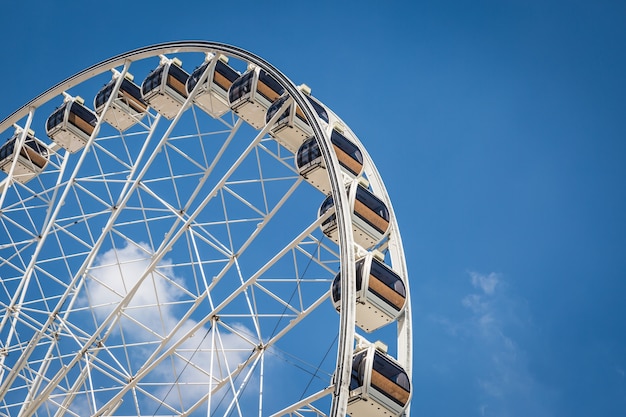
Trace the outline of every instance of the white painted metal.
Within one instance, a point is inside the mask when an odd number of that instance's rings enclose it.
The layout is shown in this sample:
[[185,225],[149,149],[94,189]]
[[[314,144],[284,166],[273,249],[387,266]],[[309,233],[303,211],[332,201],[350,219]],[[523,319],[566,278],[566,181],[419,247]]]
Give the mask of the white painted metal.
[[[110,95],[115,97],[111,103],[108,110],[104,113],[104,105],[97,105],[94,97],[94,103],[95,111],[98,116],[104,114],[104,120],[111,125],[120,131],[124,131],[139,122],[145,116],[147,109],[147,105],[144,106],[128,93],[128,96],[118,94],[124,78],[130,74],[122,75],[116,70],[112,70],[115,83]],[[128,80],[132,82],[132,76]],[[140,91],[140,86],[136,86]],[[119,80],[121,77],[122,81]]]
[[[342,174],[326,128],[300,90],[269,63],[239,48],[213,42],[176,42],[139,49],[99,63],[52,87],[0,123],[0,135],[14,123],[38,130],[62,92],[85,96],[98,93],[91,86],[111,69],[121,72],[116,89],[131,65],[136,77],[153,69],[158,55],[184,56],[185,63],[220,53],[243,66],[255,65],[274,77],[291,97],[304,114],[313,133],[320,139],[329,185],[335,199],[338,226],[337,245],[320,233],[316,210],[324,195],[314,192],[296,172],[291,152],[286,154],[267,133],[282,111],[256,132],[231,113],[205,114],[193,106],[199,82],[169,121],[152,110],[124,133],[102,124],[111,105],[109,99],[85,148],[71,155],[52,144],[49,166],[25,185],[0,178],[0,399],[0,413],[23,416],[62,415],[286,415],[345,416],[355,331],[354,246],[350,206]],[[394,215],[389,240],[380,245],[397,270],[407,274]],[[407,308],[401,319],[396,343],[400,362],[410,370],[410,316]],[[328,287],[339,267],[342,274],[342,314],[338,317],[328,301]],[[367,155],[366,174],[377,194],[391,207],[375,167]],[[336,357],[320,362],[329,344]],[[284,393],[273,388],[279,380],[284,385]]]
[[209,115],[215,118],[220,117],[230,110],[228,99],[228,91],[222,89],[216,80],[215,69],[218,61],[223,58],[208,52],[204,63],[208,63],[203,77],[197,81],[201,86],[194,100],[195,104]]

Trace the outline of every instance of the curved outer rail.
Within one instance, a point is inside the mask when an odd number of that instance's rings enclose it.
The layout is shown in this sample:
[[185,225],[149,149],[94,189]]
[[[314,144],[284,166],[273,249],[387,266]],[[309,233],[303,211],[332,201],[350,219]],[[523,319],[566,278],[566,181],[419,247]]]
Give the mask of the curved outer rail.
[[[393,269],[401,275],[404,279],[407,290],[407,300],[405,309],[398,319],[398,360],[403,366],[410,378],[412,377],[412,359],[413,355],[412,342],[412,322],[410,296],[410,285],[407,266],[399,228],[391,200],[385,186],[381,176],[374,164],[373,160],[365,147],[354,132],[349,128],[347,124],[343,123],[346,129],[350,131],[351,136],[363,154],[364,160],[364,171],[375,194],[382,199],[391,214],[390,229],[390,233],[393,237],[389,244],[389,251],[391,258]],[[328,109],[337,119],[343,122],[331,109]],[[404,415],[409,416],[408,409]]]
[[[342,298],[337,356],[332,405],[329,417],[342,417],[346,415],[355,332],[356,278],[354,244],[351,226],[350,204],[343,184],[340,166],[328,133],[321,127],[313,107],[292,81],[267,61],[243,49],[222,43],[206,41],[176,41],[148,46],[117,55],[85,69],[53,86],[27,103],[0,122],[0,133],[27,115],[31,110],[40,106],[50,99],[94,76],[116,67],[125,66],[131,62],[161,54],[171,54],[191,52],[213,52],[235,57],[261,67],[281,84],[302,110],[315,135],[319,140],[321,153],[328,172],[337,216],[340,250],[340,268],[343,279],[341,285]],[[359,141],[369,167],[366,172],[374,190],[386,203],[392,215],[392,230],[394,237],[390,250],[393,266],[406,277],[408,276],[398,227],[391,204],[383,183],[371,159]],[[410,302],[398,322],[398,359],[410,376],[412,358]],[[410,415],[408,409],[404,415]]]

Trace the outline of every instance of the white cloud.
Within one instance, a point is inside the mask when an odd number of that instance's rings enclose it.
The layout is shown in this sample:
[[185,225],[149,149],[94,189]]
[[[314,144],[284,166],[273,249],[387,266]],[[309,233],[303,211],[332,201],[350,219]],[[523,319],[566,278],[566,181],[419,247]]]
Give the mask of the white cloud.
[[482,393],[482,399],[479,408],[482,416],[541,416],[550,414],[546,409],[541,393],[542,389],[529,370],[525,352],[515,339],[516,334],[520,334],[526,329],[519,328],[519,324],[529,322],[529,317],[520,317],[526,314],[519,301],[506,291],[507,287],[502,285],[502,277],[496,273],[483,274],[476,272],[470,272],[471,285],[480,292],[469,294],[462,299],[462,304],[469,309],[468,329],[478,353],[477,358],[482,364],[482,369],[478,368],[475,376],[477,385]]
[[[98,256],[90,273],[91,278],[87,284],[90,301],[98,318],[103,319],[108,316],[138,282],[150,264],[151,255],[146,245],[134,246],[129,244],[122,248],[109,250]],[[169,306],[183,294],[179,287],[181,280],[175,277],[172,268],[164,261],[158,268],[159,273],[150,273],[142,283],[125,310],[125,315],[159,334],[164,334],[169,331],[176,321]],[[149,337],[145,332],[131,333],[135,337]]]
[[475,272],[469,272],[469,282],[474,290],[461,297],[460,302],[465,311],[464,315],[455,319],[441,315],[434,317],[435,322],[441,325],[452,339],[454,344],[463,348],[453,351],[463,356],[461,359],[454,358],[453,362],[463,363],[466,368],[463,372],[470,372],[473,377],[473,389],[477,389],[474,415],[503,417],[512,416],[550,416],[547,408],[546,391],[530,372],[526,353],[518,340],[518,336],[532,330],[527,326],[531,321],[524,307],[524,303],[509,292],[510,288],[505,283],[502,275],[493,272],[486,274]]
[[489,305],[483,300],[483,296],[480,294],[470,294],[465,297],[461,301],[463,306],[469,308],[475,313],[479,313],[487,311]]
[[[231,323],[232,332],[221,327],[218,332],[207,324],[184,341],[177,349],[178,356],[173,356],[173,360],[166,360],[154,369],[147,378],[147,381],[186,384],[179,389],[170,389],[171,385],[157,388],[157,396],[173,404],[183,403],[189,405],[208,392],[215,379],[223,379],[251,354],[253,347],[244,337],[253,333],[241,325]],[[140,346],[141,342],[158,341],[157,335],[163,337],[168,335],[181,318],[174,304],[183,297],[184,277],[176,277],[170,262],[165,261],[158,265],[157,271],[147,275],[125,310],[118,328],[124,328],[124,341]],[[111,249],[98,256],[90,272],[90,278],[87,282],[87,295],[83,300],[83,304],[90,303],[97,318],[101,320],[108,316],[138,282],[151,263],[151,253],[146,244],[134,245],[129,244],[124,247]],[[134,349],[134,358],[139,364],[147,358],[154,348],[153,344]],[[175,334],[181,336],[189,333],[198,322],[188,318]],[[213,362],[212,377],[210,366]],[[121,336],[113,334],[114,339]],[[135,371],[139,365],[133,365]]]
[[500,280],[499,275],[493,272],[487,275],[485,275],[475,272],[469,272],[471,280],[473,286],[482,290],[484,294],[493,295],[498,284]]

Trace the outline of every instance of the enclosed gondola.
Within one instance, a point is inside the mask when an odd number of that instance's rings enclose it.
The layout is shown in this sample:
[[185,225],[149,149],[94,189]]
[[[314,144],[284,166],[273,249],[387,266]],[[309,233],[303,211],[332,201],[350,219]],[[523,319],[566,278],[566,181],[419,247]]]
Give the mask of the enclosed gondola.
[[214,118],[218,118],[230,110],[228,98],[228,92],[232,84],[240,75],[237,71],[228,65],[228,58],[222,55],[216,57],[212,54],[208,54],[204,63],[193,71],[186,83],[186,88],[187,94],[191,93],[198,83],[203,75],[207,72],[205,80],[199,87],[194,97],[194,103],[201,109]]
[[[348,188],[348,197],[350,205],[352,229],[355,243],[366,249],[371,248],[381,241],[388,231],[390,222],[389,210],[382,200],[377,197],[367,188],[360,183],[355,181]],[[332,194],[327,196],[321,205],[319,211],[320,217],[327,212],[331,212],[330,216],[323,222],[321,226],[323,233],[336,242],[339,242],[337,222],[334,202]]]
[[[30,130],[26,132],[17,126],[14,135],[5,142],[0,148],[0,169],[6,173],[10,174],[13,162],[16,161],[13,173],[13,179],[21,183],[25,183],[30,180],[44,170],[49,160],[49,149],[45,144],[34,136],[34,132]],[[22,134],[26,135],[23,143],[18,153],[18,146],[20,138]]]
[[148,74],[141,86],[142,97],[148,105],[153,108],[167,119],[172,119],[176,116],[188,97],[186,86],[189,75],[182,67],[182,63],[178,58],[169,59],[165,56],[161,56],[161,61],[158,67]]
[[411,396],[411,389],[409,376],[400,364],[385,352],[378,349],[376,345],[357,346],[353,355],[347,412],[350,416],[357,417],[367,416],[372,417],[398,417],[405,411]]
[[[331,189],[327,171],[324,162],[316,137],[311,137],[301,144],[296,154],[296,166],[298,171],[307,181],[326,194],[330,193]],[[363,155],[358,146],[348,139],[342,132],[339,127],[335,127],[332,131],[331,136],[331,141],[346,182],[349,182],[358,177],[363,173]]]
[[47,120],[46,125],[46,133],[57,144],[72,153],[82,149],[87,143],[90,137],[97,134],[96,130],[98,118],[96,114],[84,105],[84,100],[79,96],[73,97],[64,93],[65,97],[64,103],[52,113]]
[[[121,82],[117,91],[116,97],[111,103],[107,111],[103,116],[105,121],[120,131],[126,130],[141,120],[146,114],[148,106],[142,97],[140,86],[134,83],[132,75],[127,73]],[[98,115],[102,115],[103,111],[117,84],[120,74],[115,71],[113,79],[102,88],[97,94],[94,99],[94,109]]]
[[[305,139],[312,136],[313,132],[304,115],[301,108],[292,101],[285,111],[270,129],[269,133],[273,137],[283,146],[295,154],[296,152]],[[329,117],[325,107],[310,95],[310,88],[304,84],[298,87],[304,94],[316,112],[320,120],[325,124],[329,124]],[[289,94],[284,94],[278,99],[268,108],[266,116],[266,124],[270,120],[289,98]]]
[[[406,287],[402,278],[379,258],[377,251],[369,253],[356,262],[356,319],[355,324],[367,332],[373,331],[387,324],[396,320],[404,309],[406,301]],[[332,302],[336,310],[340,312],[341,300],[341,274],[336,274],[331,287]]]
[[230,86],[228,95],[230,108],[240,117],[256,129],[260,129],[266,124],[265,119],[267,110],[275,100],[277,100],[284,92],[284,88],[271,76],[259,67],[252,66]]

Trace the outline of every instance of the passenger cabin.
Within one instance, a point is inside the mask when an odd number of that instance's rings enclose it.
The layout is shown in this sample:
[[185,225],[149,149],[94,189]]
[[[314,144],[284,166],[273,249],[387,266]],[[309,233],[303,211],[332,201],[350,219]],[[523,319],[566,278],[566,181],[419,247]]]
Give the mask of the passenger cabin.
[[411,390],[409,377],[401,365],[386,353],[377,349],[375,345],[370,345],[366,347],[357,348],[353,356],[347,413],[354,417],[368,416],[373,417],[396,417],[401,415],[408,405],[411,394]]
[[189,75],[182,67],[182,62],[176,58],[171,59],[161,56],[161,64],[146,77],[141,86],[142,97],[146,103],[166,118],[171,120],[176,116],[188,97],[186,86]]
[[252,67],[231,84],[228,95],[230,108],[240,117],[256,129],[260,129],[265,126],[266,111],[274,101],[278,99],[284,92],[284,88],[272,77],[259,67]]
[[[327,195],[331,192],[330,182],[323,158],[316,137],[311,137],[302,143],[296,154],[296,166],[299,173],[311,184]],[[331,133],[331,143],[336,154],[342,171],[346,180],[350,181],[362,175],[363,171],[363,155],[359,148],[345,136],[336,126]]]
[[[395,321],[403,310],[406,302],[406,287],[402,278],[371,252],[356,262],[356,325],[367,332],[371,332],[382,327],[391,322]],[[340,312],[341,304],[341,274],[336,274],[331,287],[332,302],[336,310]]]
[[[309,137],[313,135],[312,130],[303,113],[301,108],[293,102],[285,111],[271,128],[269,132],[279,143],[290,151],[296,153],[301,144]],[[309,87],[302,85],[300,89],[311,104],[319,117],[325,124],[329,124],[329,117],[325,107],[311,97]],[[283,105],[290,95],[285,94],[278,99],[268,108],[266,116],[266,124],[270,120]]]
[[84,101],[80,96],[73,97],[64,93],[65,97],[64,103],[52,113],[47,120],[46,125],[46,133],[57,144],[72,153],[82,149],[87,143],[90,137],[97,134],[96,129],[98,119],[96,114],[84,105]]
[[[312,135],[312,130],[306,120],[301,108],[293,102],[288,106],[284,112],[270,129],[269,134],[276,139],[279,143],[290,151],[294,153],[306,138]],[[268,108],[265,119],[267,124],[271,119],[290,97],[287,93],[279,98]]]
[[[384,202],[377,197],[365,187],[359,183],[352,183],[348,189],[348,197],[350,205],[352,229],[355,243],[366,249],[371,248],[381,241],[388,231],[390,217],[388,209]],[[322,232],[334,241],[338,243],[339,239],[335,209],[332,194],[327,196],[321,205],[319,211],[320,217],[327,212],[332,210],[332,214],[321,224]]]
[[228,98],[228,92],[232,84],[241,75],[235,70],[229,66],[227,57],[221,55],[217,57],[210,55],[204,63],[193,71],[187,81],[186,86],[187,95],[191,93],[198,83],[203,75],[208,71],[205,80],[198,89],[194,97],[194,103],[201,109],[214,118],[218,118],[230,110]]
[[[16,128],[14,135],[5,142],[0,148],[0,169],[6,173],[10,174],[13,162],[16,161],[13,173],[13,179],[21,183],[26,183],[45,169],[49,159],[49,151],[47,146],[34,136],[34,132],[30,130],[26,132],[20,128]],[[26,135],[22,146],[18,154],[18,144],[22,134]]]
[[[120,131],[124,131],[140,121],[146,114],[148,106],[142,97],[141,90],[139,86],[133,82],[132,75],[126,74],[121,82],[117,91],[116,97],[111,103],[107,111],[103,117],[106,122]],[[100,90],[94,99],[94,108],[96,113],[101,116],[108,101],[117,84],[120,74],[116,73],[111,81]]]

